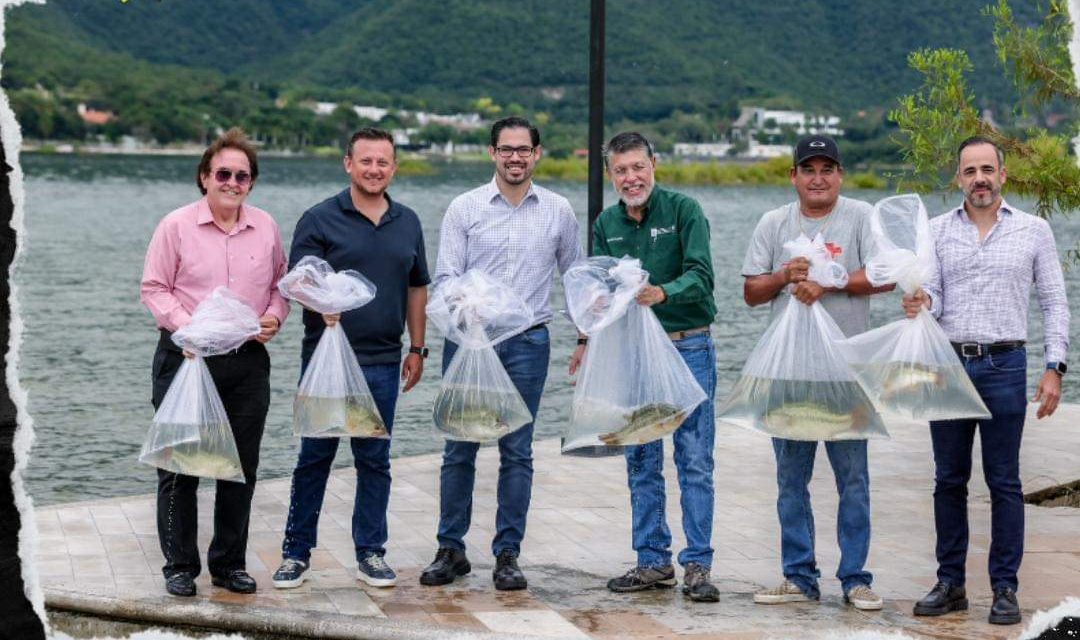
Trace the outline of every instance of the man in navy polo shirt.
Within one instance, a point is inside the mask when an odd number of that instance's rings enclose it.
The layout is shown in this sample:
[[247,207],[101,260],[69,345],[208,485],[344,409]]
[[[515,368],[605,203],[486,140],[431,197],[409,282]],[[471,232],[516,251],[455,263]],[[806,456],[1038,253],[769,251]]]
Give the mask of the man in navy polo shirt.
[[[362,128],[352,135],[343,165],[352,180],[349,188],[307,210],[296,224],[290,255],[290,266],[311,254],[327,261],[334,270],[354,269],[364,275],[378,288],[374,302],[343,314],[321,315],[306,309],[303,315],[302,368],[306,368],[325,327],[341,321],[387,429],[391,431],[401,375],[406,393],[419,381],[423,370],[428,274],[421,223],[415,211],[391,199],[386,191],[396,171],[396,151],[391,133],[373,128]],[[350,438],[357,478],[352,527],[360,579],[371,586],[386,587],[395,585],[396,573],[384,562],[390,482],[389,439]],[[301,438],[299,457],[293,474],[290,504],[282,550],[283,562],[272,578],[275,588],[299,587],[309,566],[311,549],[316,546],[316,531],[328,477],[339,443],[337,438]],[[403,364],[401,336],[406,324],[411,344]]]

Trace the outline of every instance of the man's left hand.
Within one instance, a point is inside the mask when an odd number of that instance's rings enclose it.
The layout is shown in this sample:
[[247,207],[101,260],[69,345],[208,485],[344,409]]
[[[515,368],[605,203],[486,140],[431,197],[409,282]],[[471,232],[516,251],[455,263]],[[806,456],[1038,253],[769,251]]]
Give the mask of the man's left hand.
[[270,314],[266,314],[260,318],[260,333],[256,336],[256,340],[264,344],[271,340],[278,332],[280,328],[280,322],[277,317]]
[[403,392],[408,392],[418,383],[422,375],[423,369],[423,359],[419,354],[413,353],[408,353],[405,358],[402,367],[401,378],[404,382]]
[[668,298],[662,287],[650,285],[645,285],[636,297],[637,303],[644,306],[652,306],[663,302]]
[[1041,402],[1037,412],[1037,418],[1040,419],[1051,416],[1055,412],[1061,397],[1061,376],[1053,370],[1046,370],[1038,386],[1033,402]]
[[805,280],[797,284],[794,290],[793,294],[798,301],[807,305],[811,305],[822,297],[826,290],[819,284],[810,280]]

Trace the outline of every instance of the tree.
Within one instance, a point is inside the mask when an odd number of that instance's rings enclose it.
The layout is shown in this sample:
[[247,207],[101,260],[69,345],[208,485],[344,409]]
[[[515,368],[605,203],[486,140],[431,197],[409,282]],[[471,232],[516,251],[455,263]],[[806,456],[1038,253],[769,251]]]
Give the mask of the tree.
[[[1077,117],[1080,113],[1080,95],[1071,66],[1068,45],[1072,29],[1065,0],[1051,0],[1041,24],[1030,28],[1017,25],[1007,0],[1000,0],[983,11],[994,20],[994,43],[1000,63],[1022,99],[1018,111],[1029,114],[1032,109],[1054,108],[1066,112],[1069,125],[1056,134],[1037,126],[1022,132],[1003,131],[980,119],[966,76],[973,68],[965,52],[951,49],[919,50],[909,55],[909,65],[923,75],[923,84],[916,93],[899,98],[899,106],[888,115],[905,135],[897,141],[912,168],[900,186],[923,192],[952,187],[956,148],[967,136],[986,135],[999,144],[1009,156],[1009,178],[1005,187],[1017,195],[1034,198],[1038,215],[1046,218],[1080,209],[1080,166],[1071,152],[1071,139],[1078,132]],[[1080,242],[1066,253],[1070,264],[1080,262]]]

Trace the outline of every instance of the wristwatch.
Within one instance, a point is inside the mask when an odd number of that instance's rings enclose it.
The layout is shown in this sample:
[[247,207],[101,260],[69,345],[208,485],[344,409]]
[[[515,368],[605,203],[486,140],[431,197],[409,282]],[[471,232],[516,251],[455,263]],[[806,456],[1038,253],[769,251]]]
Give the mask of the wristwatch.
[[588,337],[578,337],[577,340],[577,345],[586,345],[588,341]]
[[425,359],[429,356],[429,349],[425,347],[410,346],[408,350],[409,354],[416,354],[420,356]]
[[1066,373],[1068,369],[1067,365],[1063,362],[1048,362],[1045,369],[1054,371],[1063,377]]

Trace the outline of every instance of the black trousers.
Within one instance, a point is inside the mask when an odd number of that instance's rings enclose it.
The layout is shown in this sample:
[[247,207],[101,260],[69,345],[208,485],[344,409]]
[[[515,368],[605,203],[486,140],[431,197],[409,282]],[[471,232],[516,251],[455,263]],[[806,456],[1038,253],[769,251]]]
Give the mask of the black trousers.
[[[214,510],[214,532],[207,556],[207,564],[211,575],[223,576],[231,570],[244,568],[251,503],[255,486],[260,446],[270,399],[269,383],[270,361],[264,345],[250,340],[235,353],[206,358],[206,363],[220,395],[235,438],[244,476],[246,482],[217,481]],[[158,469],[157,526],[160,545],[166,561],[162,571],[166,577],[178,572],[200,573],[201,566],[197,540],[198,512],[196,494],[200,478],[170,472]],[[155,409],[159,406],[184,358],[182,352],[174,345],[166,332],[162,333],[154,358],[152,371],[153,389],[152,402]]]

